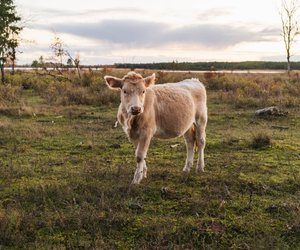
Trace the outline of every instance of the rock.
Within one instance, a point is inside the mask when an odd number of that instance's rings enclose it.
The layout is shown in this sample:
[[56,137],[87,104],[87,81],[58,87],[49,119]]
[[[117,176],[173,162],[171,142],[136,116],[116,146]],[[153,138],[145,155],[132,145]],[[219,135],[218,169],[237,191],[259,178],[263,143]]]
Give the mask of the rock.
[[262,117],[269,116],[285,116],[289,113],[287,111],[283,111],[278,109],[278,107],[274,106],[270,106],[272,107],[268,107],[261,109],[255,111],[255,115],[258,116],[264,116]]

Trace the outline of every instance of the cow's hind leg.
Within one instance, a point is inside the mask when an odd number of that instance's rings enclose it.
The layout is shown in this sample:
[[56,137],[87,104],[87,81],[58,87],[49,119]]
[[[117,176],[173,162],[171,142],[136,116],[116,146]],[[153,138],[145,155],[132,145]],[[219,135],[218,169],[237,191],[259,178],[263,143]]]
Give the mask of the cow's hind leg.
[[205,132],[207,121],[207,117],[205,116],[206,117],[202,117],[196,121],[196,144],[197,142],[199,152],[198,153],[198,157],[196,169],[196,172],[204,172],[204,150],[206,142],[206,132]]
[[185,165],[183,169],[183,170],[185,173],[189,173],[192,167],[193,163],[194,153],[194,148],[196,139],[195,132],[195,128],[193,124],[192,127],[184,134],[185,144],[186,142],[187,155]]

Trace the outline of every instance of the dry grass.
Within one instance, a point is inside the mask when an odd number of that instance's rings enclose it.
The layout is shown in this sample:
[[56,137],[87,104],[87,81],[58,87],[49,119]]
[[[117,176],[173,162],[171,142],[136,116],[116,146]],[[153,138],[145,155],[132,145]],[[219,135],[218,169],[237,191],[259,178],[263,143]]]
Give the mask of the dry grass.
[[8,116],[23,116],[32,115],[33,113],[33,109],[27,105],[22,96],[22,88],[19,86],[4,85],[0,85],[0,114],[2,114]]
[[[213,91],[216,98],[225,103],[233,105],[237,108],[256,108],[275,105],[282,107],[296,107],[300,105],[300,92],[299,75],[295,74],[289,77],[284,74],[230,74],[210,72],[206,73],[194,73],[190,72],[184,73],[172,73],[156,71],[157,83],[174,82],[193,77],[199,78],[205,84],[208,89]],[[15,89],[14,94],[11,95],[12,100],[18,93],[18,89],[19,85],[26,89],[33,89],[43,97],[50,104],[74,105],[78,104],[97,105],[104,105],[118,102],[119,95],[117,91],[115,92],[108,89],[104,83],[103,78],[105,74],[110,74],[121,77],[127,72],[120,70],[113,72],[106,69],[101,71],[89,71],[84,73],[81,79],[70,72],[65,72],[65,75],[55,77],[46,74],[42,75],[33,73],[21,74],[9,78],[11,84],[18,87],[10,87]],[[138,72],[145,76],[153,73],[153,71],[147,70],[139,70]]]
[[300,95],[300,86],[298,78],[292,78],[282,74],[257,74],[224,74],[212,73],[212,75],[204,75],[204,82],[206,82],[208,88],[218,92],[217,98],[226,103],[232,104],[237,108],[251,107],[255,108],[276,105],[274,106],[291,107],[297,107],[300,103],[299,97]]

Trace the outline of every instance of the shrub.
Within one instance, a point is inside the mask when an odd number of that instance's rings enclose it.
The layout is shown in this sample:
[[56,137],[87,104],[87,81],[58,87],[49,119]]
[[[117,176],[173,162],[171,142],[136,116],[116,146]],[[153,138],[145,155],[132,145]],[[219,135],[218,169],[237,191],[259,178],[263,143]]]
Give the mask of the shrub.
[[0,85],[0,114],[7,116],[11,116],[30,115],[34,112],[33,111],[32,109],[26,105],[22,97],[22,90],[20,87],[8,85]]

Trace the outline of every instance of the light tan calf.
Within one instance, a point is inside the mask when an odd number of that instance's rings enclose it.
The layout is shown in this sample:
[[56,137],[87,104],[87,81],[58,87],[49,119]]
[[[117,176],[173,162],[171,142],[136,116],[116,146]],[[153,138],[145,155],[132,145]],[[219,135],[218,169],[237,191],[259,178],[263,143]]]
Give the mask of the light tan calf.
[[119,108],[117,117],[125,132],[135,147],[135,151],[137,166],[132,183],[139,184],[143,177],[146,177],[147,172],[147,168],[145,160],[152,136],[165,139],[184,136],[187,149],[187,157],[183,171],[188,173],[191,169],[193,164],[194,148],[197,143],[199,150],[196,172],[204,171],[204,164],[205,130],[207,122],[207,116],[206,93],[205,87],[200,83],[198,79],[190,79],[175,83],[171,83],[155,85],[155,74],[145,78],[134,72],[130,72],[121,79],[110,76],[105,76],[105,80],[108,86],[113,89],[117,89],[121,91],[121,102]]

